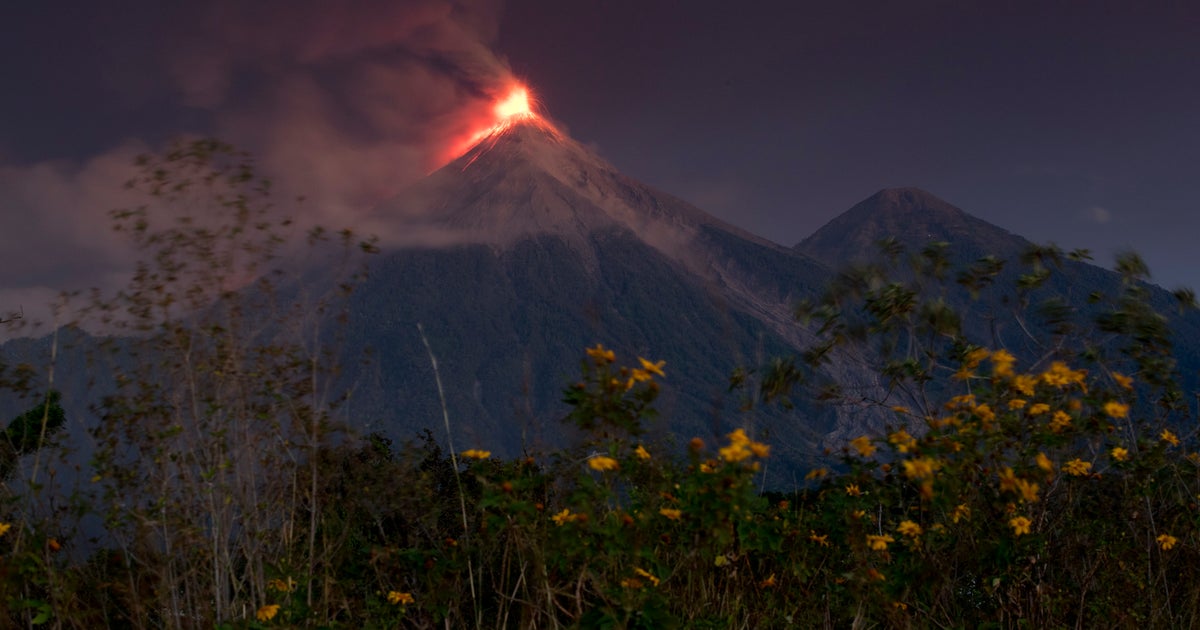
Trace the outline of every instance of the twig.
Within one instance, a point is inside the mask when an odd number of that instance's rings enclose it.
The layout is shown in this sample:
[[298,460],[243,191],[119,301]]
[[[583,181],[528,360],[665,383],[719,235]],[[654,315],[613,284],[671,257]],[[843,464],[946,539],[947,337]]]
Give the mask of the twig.
[[[465,502],[465,495],[459,470],[456,452],[454,448],[448,411],[436,358],[424,332],[422,324],[418,321],[417,328],[430,359],[440,400],[447,437],[447,443],[459,496],[463,530],[464,543],[469,543],[470,533]],[[473,573],[473,565],[469,552],[467,558],[469,584],[476,615],[476,628],[481,627],[482,621],[481,616],[482,612],[478,604]]]

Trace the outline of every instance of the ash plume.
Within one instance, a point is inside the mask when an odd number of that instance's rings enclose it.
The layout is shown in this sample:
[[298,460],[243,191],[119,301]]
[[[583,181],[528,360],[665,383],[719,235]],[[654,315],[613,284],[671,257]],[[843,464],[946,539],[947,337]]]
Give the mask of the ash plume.
[[[103,91],[96,91],[97,105],[133,111],[149,103],[170,103],[171,120],[158,121],[159,134],[149,138],[134,124],[112,136],[105,150],[23,162],[10,147],[0,147],[0,205],[5,209],[0,247],[19,263],[0,269],[0,309],[32,306],[59,291],[118,286],[130,264],[126,241],[109,230],[108,211],[134,202],[121,187],[134,173],[132,160],[139,153],[164,149],[170,136],[214,136],[253,153],[264,175],[273,179],[280,210],[301,222],[353,228],[367,210],[437,167],[450,139],[465,135],[489,114],[490,100],[511,73],[490,48],[499,29],[501,2],[494,0],[366,0],[344,3],[280,0],[247,3],[231,0],[170,6],[132,0],[121,11],[137,17],[144,39],[132,50],[129,27],[113,17],[94,20],[97,51],[84,49],[63,53],[54,70],[65,75],[95,72],[97,55],[121,67]],[[54,19],[47,9],[41,19]]]

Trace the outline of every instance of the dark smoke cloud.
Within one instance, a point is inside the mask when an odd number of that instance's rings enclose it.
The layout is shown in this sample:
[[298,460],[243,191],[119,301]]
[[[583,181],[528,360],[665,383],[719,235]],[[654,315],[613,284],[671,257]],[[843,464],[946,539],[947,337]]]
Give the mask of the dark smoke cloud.
[[[366,0],[338,3],[304,0],[217,0],[139,14],[150,21],[143,43],[133,48],[126,36],[109,38],[131,51],[119,76],[139,77],[136,104],[164,102],[177,111],[190,112],[179,134],[213,135],[254,153],[263,172],[274,180],[281,200],[304,195],[303,205],[280,203],[302,221],[350,228],[374,206],[439,165],[448,147],[489,114],[489,101],[511,77],[505,63],[492,52],[502,7],[498,0]],[[29,308],[59,290],[114,284],[131,265],[126,244],[109,230],[108,210],[136,203],[121,186],[134,173],[130,165],[136,153],[163,148],[131,128],[122,142],[101,154],[35,163],[0,162],[0,245],[14,263],[0,269],[0,314],[15,302]],[[93,68],[95,51],[81,47],[77,62],[79,68]],[[80,102],[81,115],[86,115],[87,102]]]
[[370,0],[341,4],[276,0],[248,3],[226,0],[204,8],[168,63],[183,100],[217,111],[216,134],[251,148],[288,191],[305,194],[320,219],[353,219],[361,209],[390,195],[432,168],[449,140],[459,134],[487,108],[487,100],[509,77],[509,70],[488,48],[498,32],[500,4],[492,1],[450,2],[443,0],[394,1]]

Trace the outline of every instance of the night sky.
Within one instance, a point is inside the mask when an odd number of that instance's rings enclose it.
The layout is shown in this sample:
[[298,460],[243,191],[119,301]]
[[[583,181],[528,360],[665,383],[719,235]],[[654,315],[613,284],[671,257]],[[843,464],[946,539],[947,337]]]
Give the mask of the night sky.
[[124,246],[107,232],[106,210],[129,203],[119,190],[134,154],[159,149],[179,134],[212,134],[252,151],[285,191],[310,197],[299,213],[327,223],[348,224],[445,160],[447,148],[477,125],[514,76],[528,83],[548,116],[626,173],[756,233],[789,246],[884,186],[919,186],[990,222],[1034,240],[1092,249],[1105,266],[1119,249],[1139,250],[1162,284],[1200,286],[1200,213],[1193,188],[1200,175],[1200,10],[1193,3],[1039,2],[893,2],[567,1],[451,2],[427,0],[326,3],[310,0],[175,2],[123,0],[116,2],[28,2],[6,7],[0,62],[5,96],[0,101],[0,234],[6,262],[0,269],[0,308],[45,299],[56,290],[116,282],[129,262]]

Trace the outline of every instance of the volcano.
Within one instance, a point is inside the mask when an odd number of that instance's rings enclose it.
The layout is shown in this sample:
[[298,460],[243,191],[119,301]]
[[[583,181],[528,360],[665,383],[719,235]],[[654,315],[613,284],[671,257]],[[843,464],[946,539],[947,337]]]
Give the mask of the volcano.
[[[668,361],[661,406],[670,423],[655,429],[684,437],[717,437],[742,424],[739,395],[729,393],[729,376],[737,366],[757,366],[771,357],[795,353],[808,335],[790,316],[794,302],[823,286],[830,273],[824,265],[803,254],[738,229],[677,198],[633,180],[541,118],[525,117],[484,137],[467,152],[375,210],[368,228],[381,235],[384,249],[350,311],[354,341],[375,349],[376,361],[360,400],[392,430],[442,424],[431,368],[415,325],[420,321],[439,360],[451,416],[466,443],[509,452],[561,441],[561,388],[575,380],[583,348],[603,342],[628,362],[639,356]],[[787,427],[795,452],[812,453],[829,419]]]

